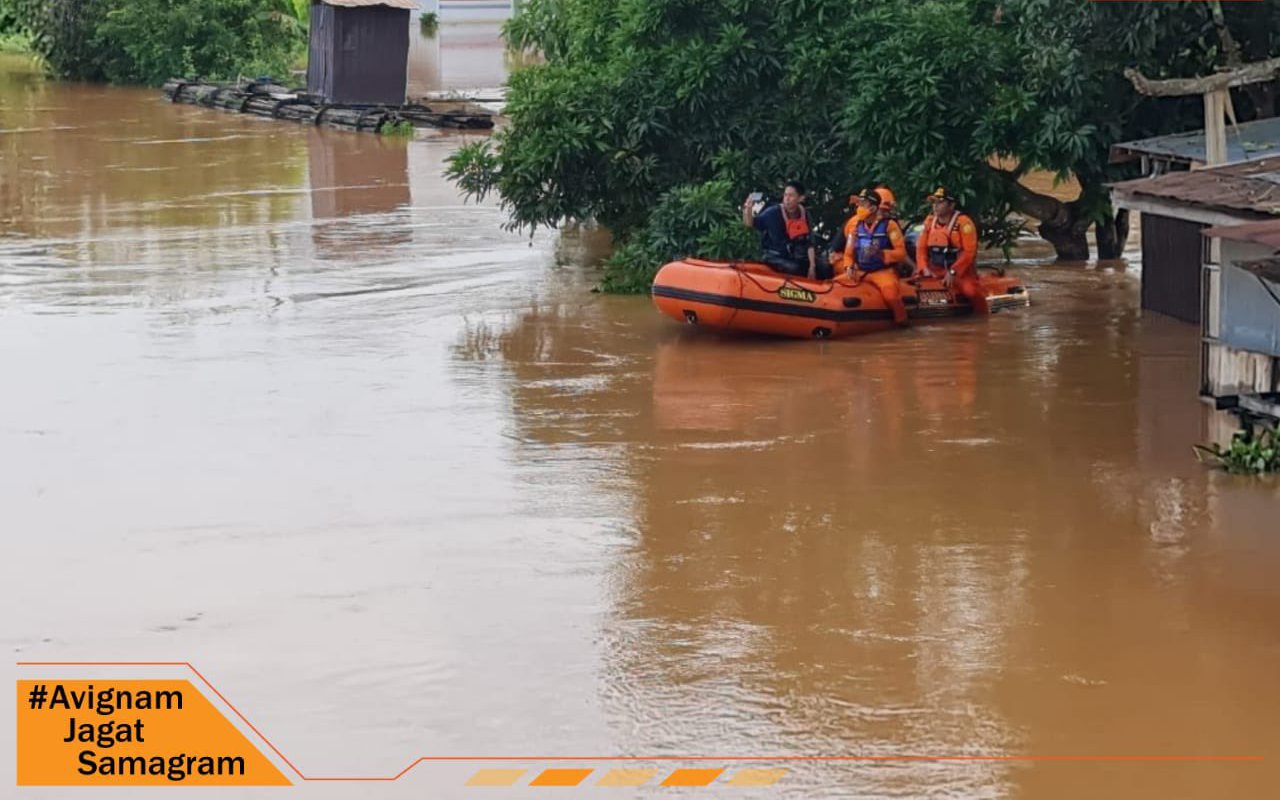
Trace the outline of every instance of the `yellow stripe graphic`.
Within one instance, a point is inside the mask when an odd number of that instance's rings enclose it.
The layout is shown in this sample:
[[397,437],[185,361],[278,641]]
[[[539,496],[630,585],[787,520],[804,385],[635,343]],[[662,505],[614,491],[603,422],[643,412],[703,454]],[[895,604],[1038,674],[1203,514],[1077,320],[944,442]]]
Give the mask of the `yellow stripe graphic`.
[[466,782],[465,786],[513,786],[519,778],[525,774],[526,770],[520,769],[483,769],[478,771]]
[[[591,776],[594,770],[587,768],[548,768],[540,771],[528,785],[532,787],[566,787],[579,786]],[[789,770],[781,768],[744,768],[736,771],[723,782],[724,786],[745,787],[771,786],[789,774]],[[596,785],[602,787],[638,787],[646,785],[658,775],[659,770],[655,768],[614,768],[605,772]],[[711,785],[728,771],[723,768],[683,768],[672,771],[659,786],[704,787]],[[474,773],[464,785],[471,786],[514,786],[528,771],[523,769],[483,769]]]
[[657,774],[658,769],[612,769],[605,775],[597,785],[609,787],[635,787],[644,785]]
[[731,786],[766,786],[773,785],[787,774],[788,770],[777,768],[772,769],[758,768],[738,770],[725,784]]

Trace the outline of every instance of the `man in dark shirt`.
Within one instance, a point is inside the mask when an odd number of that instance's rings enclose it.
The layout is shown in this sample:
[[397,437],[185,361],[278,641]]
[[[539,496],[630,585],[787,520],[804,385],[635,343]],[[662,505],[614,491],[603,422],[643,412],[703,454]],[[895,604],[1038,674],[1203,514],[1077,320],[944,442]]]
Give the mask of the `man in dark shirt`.
[[772,268],[780,272],[801,277],[815,278],[817,270],[816,250],[813,242],[812,225],[806,210],[802,204],[804,197],[804,187],[796,180],[786,184],[781,203],[768,206],[757,215],[754,210],[756,201],[749,196],[743,205],[743,224],[760,232],[762,241],[763,261]]

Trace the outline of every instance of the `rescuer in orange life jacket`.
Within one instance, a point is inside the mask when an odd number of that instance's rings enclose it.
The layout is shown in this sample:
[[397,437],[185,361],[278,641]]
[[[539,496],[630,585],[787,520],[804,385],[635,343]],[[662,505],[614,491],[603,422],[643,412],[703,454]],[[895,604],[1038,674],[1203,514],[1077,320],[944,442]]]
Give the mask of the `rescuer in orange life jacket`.
[[744,225],[760,232],[762,240],[763,262],[774,270],[799,277],[830,279],[830,274],[819,275],[813,236],[813,225],[803,204],[804,188],[798,181],[791,181],[786,184],[781,203],[767,206],[757,215],[754,209],[761,196],[751,194],[744,202],[742,209]]
[[978,246],[978,238],[976,226],[970,217],[957,211],[956,199],[940,186],[926,198],[932,202],[933,213],[927,217],[917,243],[916,263],[919,275],[931,275],[942,280],[947,288],[969,299],[977,313],[986,313],[988,309],[986,298],[979,284],[975,263]]
[[[834,273],[844,270],[852,263],[846,261],[844,253],[848,241],[854,234],[857,224],[869,215],[870,209],[860,202],[858,195],[851,195],[848,200],[853,212],[832,240],[828,257]],[[888,187],[882,184],[875,188],[883,202],[882,208],[886,215],[896,219],[896,198]]]
[[882,194],[877,190],[862,190],[858,200],[867,210],[867,216],[856,224],[853,235],[848,240],[844,254],[844,263],[848,265],[850,277],[856,281],[864,277],[876,287],[891,310],[895,324],[902,326],[908,324],[907,314],[901,295],[898,275],[893,267],[906,259],[905,240],[899,223],[888,215]]

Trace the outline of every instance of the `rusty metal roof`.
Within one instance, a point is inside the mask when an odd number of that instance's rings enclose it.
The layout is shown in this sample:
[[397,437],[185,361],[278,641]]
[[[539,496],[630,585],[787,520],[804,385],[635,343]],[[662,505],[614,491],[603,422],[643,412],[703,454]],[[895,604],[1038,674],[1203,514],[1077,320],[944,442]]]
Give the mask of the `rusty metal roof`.
[[1174,172],[1155,177],[1135,179],[1110,185],[1113,191],[1125,196],[1154,198],[1213,209],[1251,212],[1256,215],[1280,215],[1280,156],[1232,164],[1206,169]]
[[318,0],[324,4],[342,7],[361,7],[376,6],[380,5],[398,9],[413,10],[417,9],[419,5],[418,0]]
[[1237,241],[1257,243],[1280,249],[1280,219],[1274,220],[1265,220],[1237,225],[1221,225],[1208,228],[1202,231],[1203,235]]

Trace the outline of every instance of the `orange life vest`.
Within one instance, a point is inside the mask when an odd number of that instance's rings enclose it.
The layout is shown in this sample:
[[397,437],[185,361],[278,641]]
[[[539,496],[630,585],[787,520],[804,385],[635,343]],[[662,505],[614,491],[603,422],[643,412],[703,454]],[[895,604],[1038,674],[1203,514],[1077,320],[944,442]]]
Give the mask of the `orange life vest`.
[[945,227],[938,224],[932,214],[923,233],[927,249],[929,266],[933,268],[948,269],[957,261],[961,253],[961,248],[954,238],[955,231],[960,223],[961,213],[954,210],[950,222]]
[[807,213],[803,206],[798,206],[799,215],[794,219],[787,216],[786,210],[782,208],[782,214],[785,224],[788,241],[807,236],[810,232],[810,227],[808,222]]

